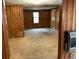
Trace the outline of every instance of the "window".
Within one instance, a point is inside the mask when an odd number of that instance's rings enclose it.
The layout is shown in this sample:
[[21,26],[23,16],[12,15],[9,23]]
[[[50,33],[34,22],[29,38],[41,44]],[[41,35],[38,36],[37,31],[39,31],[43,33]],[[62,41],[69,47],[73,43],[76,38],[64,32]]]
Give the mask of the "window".
[[39,12],[33,12],[33,23],[39,23]]

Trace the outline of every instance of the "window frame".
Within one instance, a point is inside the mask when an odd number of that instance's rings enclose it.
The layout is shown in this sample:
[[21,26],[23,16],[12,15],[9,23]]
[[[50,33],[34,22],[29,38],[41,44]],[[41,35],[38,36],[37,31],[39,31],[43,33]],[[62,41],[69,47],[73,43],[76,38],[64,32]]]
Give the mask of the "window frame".
[[[38,24],[39,22],[39,11],[33,11],[33,21],[34,24]],[[34,17],[34,13],[38,13],[38,17]],[[34,19],[37,18],[38,18],[38,22],[37,20],[36,23]]]

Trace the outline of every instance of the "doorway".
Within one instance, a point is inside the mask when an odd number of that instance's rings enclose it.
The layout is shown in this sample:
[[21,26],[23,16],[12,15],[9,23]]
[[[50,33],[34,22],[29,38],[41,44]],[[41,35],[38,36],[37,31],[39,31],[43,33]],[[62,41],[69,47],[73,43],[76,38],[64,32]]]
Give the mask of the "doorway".
[[[63,48],[63,44],[65,44],[63,43],[64,41],[63,40],[64,37],[63,36],[65,35],[63,33],[66,30],[68,29],[69,30],[70,29],[71,30],[71,27],[72,27],[72,30],[77,29],[75,28],[75,0],[73,0],[73,2],[72,2],[72,0],[65,0],[63,1],[63,7],[62,7],[61,15],[60,16],[61,16],[61,20],[60,20],[61,22],[60,22],[61,24],[58,25],[61,25],[61,27],[59,27],[60,31],[59,31],[60,33],[59,34],[60,36],[59,36],[60,41],[59,41],[60,42],[59,45],[60,47],[59,47],[59,57],[58,57],[59,59],[69,59],[69,53],[65,53],[62,48]],[[20,34],[23,34],[23,30],[25,30],[23,29],[23,26],[20,26],[20,24],[23,24],[23,22],[17,22],[15,23],[16,28],[13,27],[12,25],[13,30],[12,31],[13,32],[11,36],[9,35],[9,38],[11,38],[11,37],[17,37],[16,35],[18,35],[18,36],[24,36]],[[37,1],[37,3],[35,3],[35,1],[33,1],[35,4],[38,4],[39,1]],[[19,29],[18,31],[14,31],[14,29]],[[7,1],[6,3],[8,3],[8,6],[10,2]],[[74,7],[73,9],[71,9],[71,6],[73,6]],[[22,12],[21,14],[20,17],[17,18],[17,19],[19,18],[20,19],[21,16],[22,14]],[[66,15],[66,17],[62,16],[62,13],[63,15]],[[69,27],[69,26],[67,26],[67,24],[69,25],[73,25]],[[16,13],[17,11],[14,11],[13,13]],[[14,16],[12,14],[8,16]],[[16,17],[12,17],[12,19],[16,18]],[[72,20],[70,18],[73,18],[73,23]],[[8,30],[9,34],[10,34],[11,31],[10,32]],[[65,23],[66,20],[68,23]],[[14,1],[11,1],[11,2],[14,2]],[[72,14],[72,11],[73,11],[73,14]],[[67,18],[67,15],[69,18]],[[72,24],[69,24],[71,22]],[[17,26],[16,23],[18,24]],[[12,7],[14,9],[14,7]],[[71,17],[71,15],[73,16]],[[18,23],[20,23],[19,25]],[[11,12],[11,9],[10,9]],[[22,10],[22,9],[19,9]],[[22,21],[22,20],[19,20]],[[19,10],[18,8],[17,8]],[[69,10],[67,11],[67,10]],[[71,11],[71,10],[73,10]],[[64,11],[62,12],[62,11]],[[64,20],[64,19],[66,19]],[[8,27],[10,27],[8,26]],[[20,27],[22,27],[20,28]],[[20,2],[20,1],[19,2]],[[32,1],[31,1],[32,2]],[[73,3],[74,2],[74,3]],[[7,5],[7,4],[6,4]],[[70,9],[69,8],[70,8]],[[13,10],[12,11],[13,11]],[[70,11],[70,12],[69,11]],[[71,13],[70,12],[71,12]],[[64,14],[63,13],[64,13]],[[15,15],[15,14],[14,14]],[[17,15],[17,14],[16,14]],[[64,18],[64,19],[63,18]],[[62,19],[63,19],[63,20]],[[12,23],[13,24],[13,23]],[[66,25],[66,26],[65,25]],[[66,28],[67,27],[67,28]],[[8,29],[9,30],[9,29]],[[21,32],[20,32],[21,31]]]
[[[31,27],[30,29],[27,29],[27,27],[25,31],[25,26],[23,28],[23,20],[25,20],[19,17],[23,17],[23,11],[24,9],[28,9],[28,7],[25,7],[25,8],[20,5],[21,6],[17,5],[8,5],[6,1],[6,6],[7,12],[6,10],[7,14],[8,26],[9,35],[12,34],[9,41],[10,51],[11,55],[10,58],[13,59],[11,58],[16,59],[16,58],[19,59],[47,59],[45,58],[49,59],[53,59],[51,58],[57,59],[58,57],[58,29],[56,29],[56,25],[57,27],[58,23],[56,23],[56,18],[57,14],[55,12],[55,14],[52,12],[51,11],[50,9],[55,9],[59,7],[59,5],[54,5],[56,6],[50,5],[51,6],[45,5],[49,7],[50,13],[49,15],[45,13],[44,15],[44,11],[45,9],[47,10],[48,8],[42,7],[43,8],[45,8],[41,13],[42,16],[41,17],[42,19],[40,20],[43,20],[41,25],[43,26],[37,26],[36,24],[32,25],[34,24],[31,25],[35,27]],[[29,14],[29,19],[32,19],[32,22],[33,24],[33,12],[32,14],[32,18],[31,17]],[[27,20],[28,21],[26,18],[27,22],[26,20],[27,23],[24,23],[24,25],[28,23]],[[55,15],[51,16],[52,13]],[[50,18],[46,18],[49,16],[50,15]],[[24,34],[24,36],[23,38],[23,35],[20,34]],[[51,19],[48,21],[46,20]],[[51,22],[52,19],[53,23]],[[32,26],[30,25],[31,23],[28,25]],[[41,21],[36,21],[39,22]],[[11,26],[14,25],[16,26]],[[42,9],[38,9],[40,10]],[[34,18],[36,18],[35,16]],[[11,18],[12,20],[10,20]],[[45,25],[44,23],[45,21]],[[52,23],[52,25],[50,24]],[[28,26],[27,24],[26,26]],[[38,7],[40,8],[39,6]],[[36,9],[37,11],[37,8]],[[11,17],[12,16],[14,17]],[[13,24],[12,22],[13,21]],[[24,30],[24,33],[23,32]]]

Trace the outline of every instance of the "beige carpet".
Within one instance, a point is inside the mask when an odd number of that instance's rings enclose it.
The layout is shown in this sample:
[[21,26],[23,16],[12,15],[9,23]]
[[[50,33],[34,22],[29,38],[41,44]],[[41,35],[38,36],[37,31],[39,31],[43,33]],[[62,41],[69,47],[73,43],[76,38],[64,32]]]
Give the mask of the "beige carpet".
[[49,29],[33,29],[29,30],[26,30],[25,33],[25,37],[19,38],[14,38],[10,39],[9,46],[10,44],[10,55],[11,53],[10,59],[57,59],[58,53],[58,36],[56,35],[58,35],[57,31],[56,31]]

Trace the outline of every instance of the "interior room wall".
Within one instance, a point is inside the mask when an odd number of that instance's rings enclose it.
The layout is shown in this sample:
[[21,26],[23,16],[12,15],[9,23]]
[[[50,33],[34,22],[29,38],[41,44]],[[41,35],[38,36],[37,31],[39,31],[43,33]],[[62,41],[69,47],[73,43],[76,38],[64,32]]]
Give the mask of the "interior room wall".
[[8,33],[7,24],[6,15],[5,6],[5,2],[2,0],[2,59],[10,59],[10,54],[9,45],[8,41],[9,42],[8,38],[9,40]]
[[56,29],[59,30],[59,8],[58,6],[56,13]]
[[[50,28],[51,24],[51,14],[50,10],[24,10],[24,23],[25,29],[40,28]],[[33,12],[39,12],[39,23],[35,24],[33,22]]]
[[64,35],[65,37],[64,32],[67,31],[76,31],[76,0],[63,0],[63,3],[61,7],[60,8],[60,15],[59,20],[60,18],[59,23],[59,27],[60,25],[59,30],[59,59],[76,59],[76,55],[75,52],[72,51],[72,53],[68,52],[67,53],[64,49]]
[[55,8],[51,10],[51,28],[56,29],[58,29],[59,19],[59,8]]
[[24,20],[23,15],[23,6],[21,5],[6,5],[6,10],[7,22],[8,26],[9,38],[15,37],[19,37],[25,35],[23,34],[24,32],[24,22],[23,18]]

